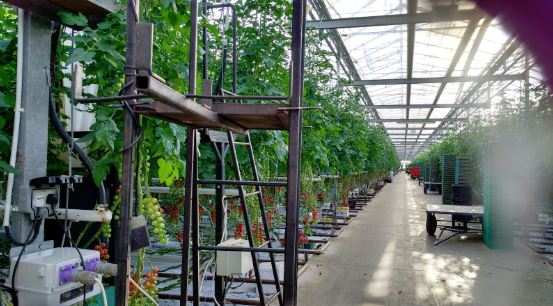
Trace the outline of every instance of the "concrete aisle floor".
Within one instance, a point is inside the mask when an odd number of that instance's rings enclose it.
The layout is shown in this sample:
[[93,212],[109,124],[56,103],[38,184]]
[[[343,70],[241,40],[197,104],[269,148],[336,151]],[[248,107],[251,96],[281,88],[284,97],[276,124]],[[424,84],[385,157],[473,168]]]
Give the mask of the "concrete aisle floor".
[[309,269],[300,277],[298,297],[300,305],[487,305],[553,305],[553,266],[545,262],[542,257],[519,245],[512,251],[489,250],[483,243],[481,237],[455,238],[438,246],[433,246],[434,238],[427,235],[425,228],[425,204],[441,202],[439,195],[425,195],[415,181],[407,179],[404,173],[397,173],[392,184],[388,184],[331,245],[324,254],[311,260]]

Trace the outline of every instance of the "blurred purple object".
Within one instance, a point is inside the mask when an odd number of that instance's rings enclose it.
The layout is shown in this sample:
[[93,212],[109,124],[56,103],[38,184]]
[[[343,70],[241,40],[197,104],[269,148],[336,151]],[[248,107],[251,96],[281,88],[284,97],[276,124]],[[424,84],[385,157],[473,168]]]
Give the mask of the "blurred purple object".
[[538,65],[543,71],[550,87],[553,88],[553,0],[475,0],[478,6],[492,16],[499,16],[503,25],[516,36],[526,47],[537,61]]
[[73,274],[77,271],[77,265],[72,264],[64,267],[60,268],[59,275],[59,285],[63,285],[72,281]]

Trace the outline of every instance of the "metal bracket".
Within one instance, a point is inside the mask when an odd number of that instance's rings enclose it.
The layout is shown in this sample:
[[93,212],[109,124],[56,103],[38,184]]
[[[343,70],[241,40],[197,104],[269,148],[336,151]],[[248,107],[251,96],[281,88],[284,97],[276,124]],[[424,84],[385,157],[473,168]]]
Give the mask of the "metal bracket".
[[[51,240],[38,243],[34,243],[26,246],[25,250],[24,255],[41,251],[49,250],[54,248],[54,241]],[[14,247],[10,249],[10,257],[13,257],[18,256],[21,251],[23,247],[19,247]]]
[[282,107],[277,109],[277,110],[282,111],[294,111],[311,110],[320,110],[323,108],[321,107]]

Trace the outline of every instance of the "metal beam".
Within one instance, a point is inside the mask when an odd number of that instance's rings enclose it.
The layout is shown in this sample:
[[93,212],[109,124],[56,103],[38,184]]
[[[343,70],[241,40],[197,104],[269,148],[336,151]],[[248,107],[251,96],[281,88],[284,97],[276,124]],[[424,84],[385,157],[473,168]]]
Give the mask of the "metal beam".
[[[347,48],[344,43],[339,33],[336,29],[332,29],[328,31],[330,40],[334,43],[335,54],[336,58],[343,61],[345,66],[347,67],[346,71],[348,75],[351,80],[357,80],[361,79],[361,78]],[[311,5],[312,3],[314,9],[320,18],[330,19],[331,15],[323,0],[311,0]],[[371,98],[366,88],[361,88],[360,91],[365,101],[366,105],[372,105],[373,103]],[[378,120],[379,116],[377,111],[373,111],[374,118],[375,116]],[[333,49],[331,45],[328,46]]]
[[[473,35],[476,30],[479,23],[479,18],[471,19],[466,29],[448,68],[445,77],[447,78],[451,77],[454,72],[457,65],[469,43]],[[437,104],[440,99],[443,92],[447,84],[448,83],[441,83],[432,104]],[[432,107],[425,118],[429,119],[432,114],[434,109]],[[475,42],[475,45],[479,44],[479,42]],[[493,76],[493,72],[488,74]],[[443,125],[442,121],[439,126]],[[419,132],[419,136],[420,134],[423,132]],[[423,127],[426,125],[424,123]]]
[[[115,1],[107,0],[82,0],[78,1],[60,0],[56,1],[36,0],[3,0],[3,1],[20,8],[31,14],[50,20],[54,20],[60,23],[59,13],[62,12],[69,11],[73,13],[81,13],[86,16],[90,24],[96,24],[105,18],[105,16],[119,10],[123,7]],[[69,27],[74,27],[74,25],[69,25]]]
[[[390,127],[392,128],[384,128],[388,131],[397,130],[435,130],[438,128],[426,127],[411,127],[407,128],[403,127],[398,128],[394,127]],[[443,130],[454,130],[451,128],[440,128]]]
[[393,142],[392,140],[392,144],[397,145],[422,145],[422,143],[420,142],[407,142],[403,141],[399,142]]
[[[412,79],[414,60],[415,37],[416,31],[415,23],[409,23],[407,27],[408,28],[407,45],[407,79]],[[408,0],[407,4],[408,8],[408,14],[411,16],[417,13],[418,0]],[[407,83],[406,94],[406,105],[410,105],[411,101],[412,85]],[[409,119],[410,114],[409,109],[406,109],[406,119]],[[407,129],[405,132],[405,137],[407,134]],[[408,127],[408,123],[406,126]]]
[[477,104],[412,104],[408,105],[402,104],[380,105],[370,105],[364,106],[368,108],[379,109],[413,109],[436,108],[488,108],[492,105],[488,103],[479,103]]
[[467,119],[465,118],[454,118],[434,119],[405,119],[401,118],[403,119],[370,119],[367,121],[372,122],[380,122],[385,123],[383,122],[391,123],[389,122],[396,123],[433,123],[443,121],[463,121]]
[[482,82],[495,81],[503,81],[522,80],[525,78],[525,74],[514,74],[510,75],[495,75],[473,76],[461,76],[439,77],[417,78],[391,79],[360,80],[355,80],[350,83],[342,83],[341,86],[365,86],[388,85],[403,85],[435,83],[444,83],[467,82],[477,82],[484,81]]
[[194,123],[200,121],[204,123],[210,124],[214,127],[220,127],[241,134],[245,134],[245,129],[237,124],[219,116],[218,114],[188,98],[184,95],[173,89],[162,82],[155,77],[145,74],[140,74],[136,76],[136,84],[138,91],[165,104],[177,109],[189,117],[192,125],[197,125]]
[[[516,50],[521,44],[513,39],[511,39],[506,42],[501,50],[489,64],[486,68],[484,73],[490,74],[494,74],[499,68],[503,66],[506,61]],[[486,82],[478,82],[474,84],[467,94],[466,93],[458,104],[463,104],[467,103],[472,96],[477,93],[478,89]],[[445,118],[451,118],[455,114],[458,109],[453,109]],[[432,138],[437,135],[435,130],[427,140],[427,142]],[[518,61],[516,61],[509,67],[505,69],[507,70],[513,66]],[[438,127],[443,127],[443,121]],[[415,153],[418,154],[422,150],[419,150]]]
[[432,23],[452,21],[469,20],[481,19],[485,16],[483,12],[479,10],[469,10],[435,9],[434,11],[430,12],[411,14],[383,15],[379,16],[358,17],[350,18],[330,19],[310,21],[307,24],[308,29],[328,29],[351,28],[362,27],[385,26],[422,23]]

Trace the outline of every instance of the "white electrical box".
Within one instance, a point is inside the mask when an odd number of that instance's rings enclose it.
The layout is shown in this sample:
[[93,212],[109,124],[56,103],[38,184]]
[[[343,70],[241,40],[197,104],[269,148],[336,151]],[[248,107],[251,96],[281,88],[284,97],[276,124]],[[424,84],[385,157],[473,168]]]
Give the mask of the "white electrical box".
[[[253,267],[252,259],[250,252],[221,251],[217,251],[216,263],[217,265],[216,274],[222,276],[241,275],[249,272]],[[225,247],[249,247],[248,241],[243,239],[229,239],[219,244],[218,246]]]
[[[72,281],[72,275],[79,270],[82,270],[80,257],[75,248],[64,247],[45,250],[27,254],[22,256],[15,276],[15,286],[18,292],[19,305],[32,305],[51,306],[55,305],[66,306],[78,304],[83,301],[83,292],[84,288],[83,284]],[[83,249],[79,249],[82,255],[85,263],[85,270],[93,272],[97,264],[100,263],[100,255],[98,251]],[[101,292],[98,284],[86,285],[86,298],[96,296]],[[7,285],[11,285],[12,272],[18,256],[11,257],[10,276],[6,283]]]
[[34,209],[40,207],[46,207],[47,205],[46,200],[48,196],[48,195],[52,195],[57,196],[58,192],[57,188],[50,188],[46,189],[33,189],[31,195],[32,193],[32,208]]

